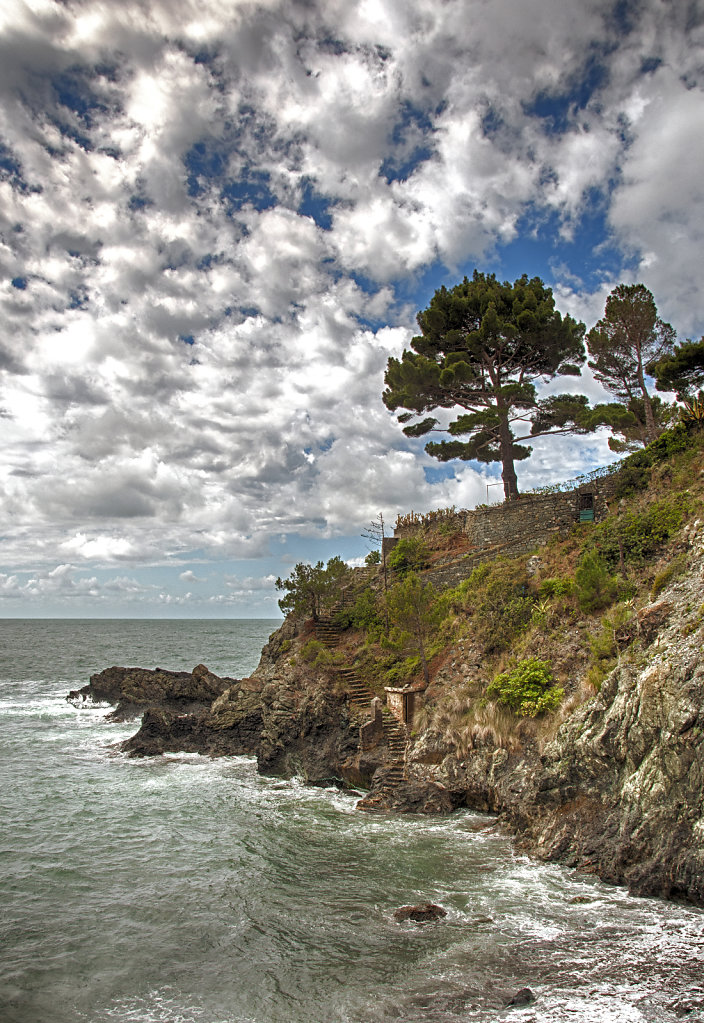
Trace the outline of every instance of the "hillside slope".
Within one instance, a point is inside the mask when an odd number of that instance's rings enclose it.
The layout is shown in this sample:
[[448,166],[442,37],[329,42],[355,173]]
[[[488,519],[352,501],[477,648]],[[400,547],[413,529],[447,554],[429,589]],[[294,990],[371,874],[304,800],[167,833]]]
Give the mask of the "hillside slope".
[[[417,532],[423,558],[421,577],[428,583],[440,569],[465,580],[440,596],[426,589],[442,612],[428,646],[429,684],[425,686],[417,655],[394,639],[384,620],[382,573],[354,572],[343,607],[321,624],[291,615],[272,636],[251,679],[217,680],[201,665],[193,672],[199,701],[205,677],[213,701],[176,709],[167,692],[145,715],[139,732],[124,745],[133,756],[183,749],[216,755],[255,754],[261,772],[369,788],[362,809],[437,813],[463,806],[496,813],[525,849],[542,858],[560,860],[641,893],[683,898],[704,905],[704,532],[704,436],[679,433],[626,464],[619,489],[603,522],[579,527],[530,553],[478,563],[452,525]],[[526,665],[536,665],[551,684],[552,700],[523,714],[506,705],[499,683]],[[113,678],[133,707],[141,703],[134,690],[150,682],[135,668]],[[407,724],[398,724],[383,705],[395,692],[416,701]],[[99,691],[101,675],[90,682]]]

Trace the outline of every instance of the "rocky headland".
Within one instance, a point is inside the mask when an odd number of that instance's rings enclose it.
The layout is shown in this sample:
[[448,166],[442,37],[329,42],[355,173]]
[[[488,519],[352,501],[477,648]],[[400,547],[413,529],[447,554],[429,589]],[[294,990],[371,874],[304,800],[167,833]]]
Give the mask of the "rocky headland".
[[[358,806],[370,811],[446,814],[462,806],[495,814],[524,850],[539,858],[562,862],[638,893],[684,899],[704,906],[704,532],[699,491],[704,460],[698,448],[655,469],[630,499],[616,497],[600,534],[596,525],[515,557],[495,558],[469,588],[455,590],[431,654],[429,685],[423,686],[416,675],[398,688],[398,665],[389,669],[389,655],[349,609],[369,589],[378,600],[382,587],[381,571],[351,573],[346,602],[317,622],[291,614],[271,637],[251,678],[217,678],[201,664],[191,673],[113,667],[93,676],[88,686],[69,697],[112,702],[121,717],[143,715],[140,729],[123,746],[131,756],[150,756],[172,751],[255,756],[260,772],[368,790]],[[519,717],[492,703],[490,680],[518,660],[538,656],[550,662],[565,694],[556,712]],[[582,584],[570,581],[596,538],[605,559],[614,536],[620,564],[610,577],[622,587],[585,611]],[[676,516],[630,558],[624,531],[659,507],[662,519],[681,478],[692,482]],[[446,530],[424,535],[431,556],[426,577],[468,557],[460,541]],[[418,695],[408,721],[389,712],[392,691]],[[497,593],[509,577],[511,596],[486,615],[482,593]],[[525,616],[511,634],[504,612],[518,600]]]

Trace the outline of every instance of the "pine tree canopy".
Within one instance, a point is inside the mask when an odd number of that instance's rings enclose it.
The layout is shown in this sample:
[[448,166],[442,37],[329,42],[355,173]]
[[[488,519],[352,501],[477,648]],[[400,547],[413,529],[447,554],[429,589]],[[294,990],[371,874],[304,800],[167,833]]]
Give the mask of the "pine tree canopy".
[[587,335],[590,357],[589,365],[595,377],[609,391],[619,398],[626,408],[635,409],[638,402],[642,403],[645,430],[644,443],[651,443],[658,435],[659,431],[653,407],[653,401],[646,384],[647,367],[670,354],[677,334],[673,327],[659,318],[652,293],[642,284],[629,285],[621,284],[612,291],[606,301],[604,316]]
[[697,342],[689,340],[677,346],[668,354],[646,367],[648,372],[655,377],[657,390],[676,392],[678,399],[683,401],[691,399],[704,385],[704,337]]
[[[588,425],[585,416],[588,404],[585,396],[567,394],[538,399],[536,385],[564,375],[578,376],[585,357],[583,341],[585,325],[556,310],[552,292],[539,277],[522,276],[512,284],[475,270],[473,276],[450,289],[443,287],[436,291],[427,309],[418,313],[417,322],[421,331],[401,357],[388,359],[383,400],[389,410],[406,409],[398,418],[407,436],[418,437],[437,430],[463,439],[427,443],[425,451],[442,461],[453,459],[501,462],[505,495],[508,500],[518,495],[514,461],[527,458],[533,449],[519,442],[550,433],[587,432],[600,424]],[[410,420],[437,409],[463,409],[463,413],[443,428],[436,417],[427,417],[416,423]]]

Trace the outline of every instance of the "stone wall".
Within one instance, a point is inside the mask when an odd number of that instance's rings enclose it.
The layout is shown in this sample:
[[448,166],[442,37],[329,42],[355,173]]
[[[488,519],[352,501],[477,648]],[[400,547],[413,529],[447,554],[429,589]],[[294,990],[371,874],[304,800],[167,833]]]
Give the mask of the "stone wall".
[[608,502],[614,495],[617,479],[615,474],[566,492],[537,495],[523,495],[513,501],[469,511],[460,511],[436,524],[415,523],[396,527],[395,536],[399,538],[424,533],[429,536],[440,530],[444,531],[453,526],[468,536],[471,548],[466,560],[482,561],[499,554],[519,554],[527,552],[545,543],[554,535],[565,535],[580,519],[580,511],[592,509],[594,521],[601,521],[608,513]]

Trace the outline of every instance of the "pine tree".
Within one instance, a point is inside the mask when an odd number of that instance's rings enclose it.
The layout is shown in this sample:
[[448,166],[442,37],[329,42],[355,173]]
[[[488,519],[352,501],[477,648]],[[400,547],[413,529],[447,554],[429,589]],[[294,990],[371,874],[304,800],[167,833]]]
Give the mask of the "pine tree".
[[[425,451],[442,461],[453,459],[501,462],[506,500],[519,496],[514,461],[527,458],[533,449],[518,442],[551,433],[587,432],[600,424],[586,425],[587,397],[580,395],[559,395],[539,400],[535,384],[563,375],[579,375],[579,366],[585,359],[583,340],[585,325],[556,311],[552,291],[538,278],[521,277],[512,284],[476,271],[450,290],[442,286],[425,309],[416,316],[422,334],[411,339],[411,351],[404,351],[401,359],[388,359],[383,400],[389,410],[408,409],[397,418],[403,423],[434,409],[465,409],[444,431],[454,437],[467,436],[471,439],[429,442]],[[420,437],[438,428],[438,419],[430,417],[404,427],[406,436]]]
[[652,398],[646,384],[647,367],[671,352],[676,335],[672,326],[659,318],[652,293],[642,284],[628,285],[620,284],[607,297],[604,316],[587,335],[587,344],[591,357],[589,364],[596,378],[631,411],[642,402],[644,422],[644,444],[651,443],[659,434]]

